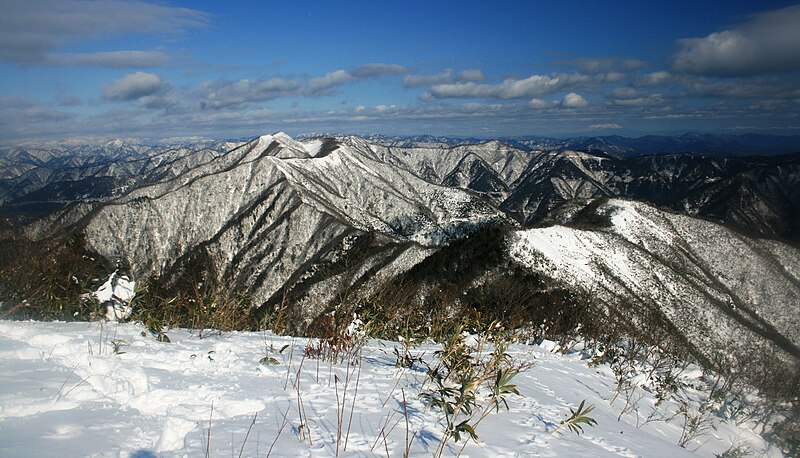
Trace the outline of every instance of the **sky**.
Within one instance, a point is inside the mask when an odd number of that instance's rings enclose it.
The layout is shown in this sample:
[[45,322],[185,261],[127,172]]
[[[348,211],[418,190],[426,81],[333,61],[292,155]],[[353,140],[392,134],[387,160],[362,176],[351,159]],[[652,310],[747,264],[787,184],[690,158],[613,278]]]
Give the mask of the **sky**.
[[247,138],[281,130],[290,134],[330,133],[461,136],[483,138],[533,135],[554,136],[677,134],[682,132],[800,134],[800,4],[784,1],[536,1],[504,2],[468,1],[256,1],[0,0],[0,145],[50,140],[134,138],[152,141]]

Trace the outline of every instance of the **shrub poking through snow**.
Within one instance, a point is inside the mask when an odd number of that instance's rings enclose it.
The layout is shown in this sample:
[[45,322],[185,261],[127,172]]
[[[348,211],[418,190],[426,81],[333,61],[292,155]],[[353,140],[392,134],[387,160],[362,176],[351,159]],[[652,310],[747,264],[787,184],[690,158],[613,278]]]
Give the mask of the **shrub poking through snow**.
[[342,363],[347,362],[351,365],[358,365],[360,356],[360,351],[364,344],[366,337],[363,327],[363,323],[355,313],[353,319],[345,326],[337,324],[334,311],[322,318],[320,337],[309,341],[305,349],[305,356],[309,358]]
[[121,355],[126,353],[127,352],[122,349],[128,346],[128,341],[123,339],[114,339],[111,341],[113,348],[113,353],[116,355]]
[[585,399],[580,404],[577,409],[574,410],[570,408],[571,415],[560,423],[550,434],[553,434],[566,426],[568,429],[576,434],[580,435],[583,431],[581,424],[585,424],[594,427],[597,423],[597,421],[587,415],[594,410],[595,406],[591,405],[584,408],[585,404]]
[[[443,348],[435,353],[439,360],[434,366],[428,366],[427,377],[423,385],[429,386],[420,393],[420,398],[434,409],[441,412],[444,431],[434,455],[441,457],[450,439],[458,442],[465,438],[478,443],[477,425],[492,411],[499,412],[501,405],[508,409],[507,397],[511,394],[521,396],[515,385],[510,382],[520,372],[531,367],[532,363],[525,365],[515,362],[507,352],[510,340],[505,333],[497,332],[498,327],[493,323],[488,326],[488,332],[476,337],[464,331],[462,327],[457,327],[449,339],[443,343]],[[492,351],[488,351],[491,337],[494,341]]]
[[412,355],[411,349],[415,344],[415,340],[411,338],[401,338],[402,347],[394,346],[393,351],[396,358],[395,367],[400,368],[412,368],[415,362],[421,362],[421,358],[417,356]]

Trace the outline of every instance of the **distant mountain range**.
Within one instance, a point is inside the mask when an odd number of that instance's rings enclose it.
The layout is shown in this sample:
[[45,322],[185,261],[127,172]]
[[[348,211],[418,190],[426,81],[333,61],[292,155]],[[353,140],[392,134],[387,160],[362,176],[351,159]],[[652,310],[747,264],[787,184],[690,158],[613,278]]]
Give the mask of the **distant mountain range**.
[[[108,259],[125,259],[136,279],[169,279],[200,270],[203,277],[250,296],[255,307],[267,310],[289,297],[308,321],[347,291],[368,295],[385,282],[400,278],[423,301],[446,282],[467,298],[484,283],[519,268],[570,292],[565,297],[584,294],[634,323],[651,313],[682,334],[700,356],[714,361],[725,357],[719,351],[756,341],[770,348],[769,356],[796,370],[800,359],[800,326],[796,320],[800,298],[800,251],[793,246],[800,236],[800,153],[784,154],[793,138],[771,139],[760,156],[740,156],[746,149],[711,155],[691,150],[697,145],[747,144],[757,137],[702,136],[576,139],[586,150],[565,145],[544,148],[545,140],[479,141],[438,139],[332,136],[296,140],[281,132],[244,142],[149,148],[116,143],[93,149],[13,149],[3,154],[1,188],[6,220],[28,223],[24,232],[34,239],[78,233],[88,249]],[[492,239],[502,254],[490,259],[473,248],[489,228],[497,228]],[[438,279],[443,272],[457,272],[458,281]],[[664,150],[650,155],[658,143]],[[33,214],[44,217],[30,223]]]
[[[708,156],[758,156],[790,154],[800,152],[800,135],[788,136],[753,134],[726,135],[695,133],[687,133],[679,136],[667,136],[651,135],[633,138],[618,136],[587,136],[561,139],[537,136],[500,138],[499,141],[519,149],[548,151],[557,150],[574,150],[600,152],[617,157],[632,156],[647,154],[673,154],[684,153]],[[454,138],[430,136],[392,137],[372,135],[363,137],[371,142],[393,147],[430,147],[453,146],[482,143],[487,140],[472,138]]]
[[[730,223],[762,235],[796,238],[800,232],[795,181],[800,136],[722,135],[688,133],[680,136],[609,137],[581,137],[563,140],[540,137],[495,140],[457,139],[427,136],[407,137],[370,136],[362,139],[387,161],[434,183],[479,192],[516,219],[525,222],[536,221],[558,202],[575,197],[620,196],[645,200],[660,205]],[[43,214],[77,201],[103,201],[123,194],[136,187],[168,180],[246,143],[224,141],[150,146],[117,140],[93,145],[77,144],[73,142],[9,148],[0,154],[0,202],[6,213]],[[332,136],[312,138],[348,139],[353,137]],[[497,161],[506,160],[502,170],[496,167]]]
[[6,204],[5,211],[39,215],[78,201],[102,201],[120,195],[135,186],[164,180],[223,154],[241,143],[227,142],[214,142],[206,144],[155,146],[113,141],[95,145],[60,143],[36,146],[24,146],[7,149],[0,154],[0,204]]

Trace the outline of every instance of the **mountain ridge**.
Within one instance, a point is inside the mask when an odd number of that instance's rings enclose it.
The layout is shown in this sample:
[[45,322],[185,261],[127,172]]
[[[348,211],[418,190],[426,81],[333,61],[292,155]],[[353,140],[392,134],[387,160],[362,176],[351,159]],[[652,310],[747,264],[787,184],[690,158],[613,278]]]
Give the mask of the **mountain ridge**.
[[[715,349],[732,348],[738,359],[748,348],[730,336],[738,334],[769,349],[763,354],[781,362],[789,375],[800,371],[800,332],[793,320],[800,295],[798,249],[786,243],[743,235],[746,229],[777,238],[796,235],[800,202],[800,155],[750,158],[723,158],[681,154],[620,157],[592,151],[558,150],[526,150],[495,141],[476,144],[389,146],[353,136],[296,140],[280,132],[261,136],[219,153],[206,153],[193,161],[191,151],[153,154],[147,174],[118,195],[82,199],[27,227],[29,236],[40,239],[74,233],[90,252],[127,266],[134,279],[171,283],[207,284],[246,295],[260,317],[291,303],[295,321],[308,326],[346,300],[374,305],[387,284],[409,291],[402,310],[428,311],[438,307],[474,307],[486,315],[525,321],[527,314],[540,314],[544,302],[554,301],[569,314],[586,307],[624,321],[634,327],[656,317],[657,324],[681,336],[695,356],[717,365],[735,364]],[[510,310],[517,298],[503,296],[512,293],[531,301],[519,311]],[[457,266],[436,270],[455,261],[476,265],[472,270]],[[472,296],[498,301],[479,304]]]

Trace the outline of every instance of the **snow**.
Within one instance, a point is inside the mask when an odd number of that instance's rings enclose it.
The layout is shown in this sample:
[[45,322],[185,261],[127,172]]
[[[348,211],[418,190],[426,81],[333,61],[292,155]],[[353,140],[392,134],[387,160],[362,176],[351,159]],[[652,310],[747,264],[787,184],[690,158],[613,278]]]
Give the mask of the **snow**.
[[[646,239],[654,239],[665,244],[670,245],[674,242],[674,236],[662,228],[663,224],[655,215],[651,208],[643,204],[630,201],[619,200],[615,200],[610,203],[612,210],[611,222],[615,232],[621,235],[628,240],[644,247],[649,248]],[[662,221],[666,216],[661,216]]]
[[645,306],[656,306],[708,358],[724,358],[740,370],[746,370],[747,360],[737,361],[735,355],[743,355],[762,345],[775,349],[770,357],[792,368],[797,359],[767,336],[754,332],[748,322],[754,315],[763,320],[796,345],[800,338],[796,309],[800,292],[796,276],[792,274],[791,259],[798,259],[798,250],[776,242],[745,238],[718,224],[667,212],[645,204],[612,198],[594,211],[599,218],[607,217],[611,224],[594,227],[558,225],[516,231],[509,242],[509,256],[517,263],[565,284],[589,292],[596,303],[633,304],[628,309],[635,314]]
[[311,157],[315,157],[320,151],[324,143],[324,139],[317,138],[301,142],[306,151]]
[[[552,226],[536,230],[525,230],[516,232],[516,241],[512,244],[509,254],[511,258],[523,265],[529,266],[536,270],[544,269],[558,271],[569,268],[578,274],[583,283],[591,280],[596,276],[591,266],[593,252],[585,247],[598,243],[599,237],[595,234],[589,232],[577,231],[561,226]],[[541,256],[536,256],[537,252]]]
[[135,288],[136,282],[131,280],[126,276],[121,276],[114,272],[109,276],[108,280],[104,283],[92,294],[98,301],[101,305],[106,304],[107,311],[106,316],[106,320],[113,321],[129,317],[132,310],[129,304],[135,295]]
[[[405,370],[394,367],[396,342],[368,340],[363,348],[360,367],[303,358],[306,339],[277,336],[267,332],[229,333],[203,338],[187,330],[166,330],[172,342],[158,342],[139,325],[111,323],[49,323],[0,321],[0,456],[94,456],[139,457],[205,456],[254,456],[307,456],[335,456],[339,418],[343,418],[340,456],[400,456],[406,447],[405,395],[411,456],[430,456],[439,444],[443,429],[438,412],[426,406],[418,396],[425,372],[419,364]],[[539,345],[512,345],[508,352],[517,360],[536,364],[513,379],[523,396],[508,398],[510,410],[490,414],[477,428],[481,444],[468,443],[463,456],[693,456],[710,456],[724,452],[735,442],[769,456],[780,456],[744,423],[740,426],[719,422],[716,429],[683,448],[677,446],[682,426],[680,421],[641,423],[633,412],[618,419],[621,403],[611,404],[614,377],[609,367],[589,367],[584,352],[550,353],[556,343],[544,341]],[[579,436],[564,430],[552,433],[558,423],[583,400],[597,407],[591,415],[599,424]],[[428,344],[412,349],[414,355],[430,360],[439,346]],[[463,443],[451,443],[444,456],[457,454]],[[653,395],[643,390],[642,406],[653,405]],[[278,364],[258,364],[267,355]],[[693,400],[697,395],[689,390],[687,396]]]

